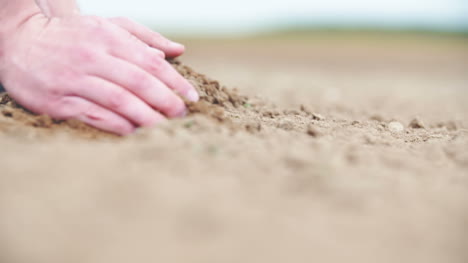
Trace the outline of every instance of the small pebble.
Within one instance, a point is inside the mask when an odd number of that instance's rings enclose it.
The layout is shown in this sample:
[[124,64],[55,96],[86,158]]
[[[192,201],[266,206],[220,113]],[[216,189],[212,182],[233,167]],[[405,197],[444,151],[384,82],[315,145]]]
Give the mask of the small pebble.
[[311,114],[311,112],[305,105],[301,105],[300,108],[301,111],[307,114]]
[[425,127],[425,126],[422,121],[416,118],[417,119],[414,119],[410,122],[409,127],[415,129],[424,129]]
[[388,129],[392,132],[396,133],[400,133],[404,131],[404,126],[399,122],[393,121],[395,122],[390,122],[388,125]]
[[381,122],[385,120],[384,119],[382,116],[378,115],[372,115],[370,118],[370,120]]
[[321,132],[319,130],[312,126],[309,126],[307,130],[307,134],[312,137],[317,137],[321,136]]
[[317,113],[312,113],[312,118],[315,120],[321,121],[322,120],[326,120],[324,119],[326,118],[321,115]]

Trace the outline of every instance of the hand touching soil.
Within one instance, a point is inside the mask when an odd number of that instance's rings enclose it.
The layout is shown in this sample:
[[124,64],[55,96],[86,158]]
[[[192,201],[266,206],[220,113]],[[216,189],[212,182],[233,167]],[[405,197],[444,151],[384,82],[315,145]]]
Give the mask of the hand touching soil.
[[184,51],[184,46],[168,40],[147,28],[124,18],[107,19],[89,16],[73,16],[61,18],[49,18],[39,12],[20,22],[10,30],[7,37],[2,37],[2,47],[0,51],[0,81],[12,97],[27,108],[36,113],[49,115],[56,119],[77,119],[100,129],[123,135],[132,133],[136,127],[148,127],[163,121],[167,118],[185,116],[186,107],[180,95],[191,101],[196,101],[200,98],[193,86],[185,79],[165,60],[165,56],[172,57],[181,55]]

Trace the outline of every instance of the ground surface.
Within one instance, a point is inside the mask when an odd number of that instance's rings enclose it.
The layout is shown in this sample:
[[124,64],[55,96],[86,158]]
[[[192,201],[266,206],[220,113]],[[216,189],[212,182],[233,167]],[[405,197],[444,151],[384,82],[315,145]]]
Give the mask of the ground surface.
[[[457,37],[321,36],[312,37],[261,38],[246,40],[186,40],[189,52],[180,60],[223,84],[210,81],[180,65],[175,65],[203,92],[204,102],[190,107],[196,114],[123,139],[101,133],[75,122],[55,122],[46,117],[31,115],[3,95],[0,109],[0,258],[2,262],[309,262],[316,260],[323,262],[468,262],[468,97],[468,47],[466,39]],[[238,94],[221,86],[238,87]]]

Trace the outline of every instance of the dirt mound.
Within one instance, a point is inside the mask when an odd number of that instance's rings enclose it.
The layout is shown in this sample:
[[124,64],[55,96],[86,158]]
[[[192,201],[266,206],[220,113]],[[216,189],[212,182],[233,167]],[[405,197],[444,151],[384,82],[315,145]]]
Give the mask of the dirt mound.
[[[191,82],[196,88],[200,95],[200,101],[196,103],[186,102],[191,115],[201,115],[224,125],[232,131],[245,130],[249,132],[256,132],[261,131],[262,127],[269,126],[287,130],[295,130],[308,133],[312,136],[317,136],[318,132],[313,132],[313,128],[304,125],[304,121],[294,122],[290,119],[299,117],[319,121],[324,119],[321,115],[313,113],[304,106],[296,110],[278,110],[276,106],[241,95],[236,89],[231,89],[221,85],[218,81],[211,79],[176,60],[168,61],[176,68],[178,72]],[[53,119],[47,116],[34,114],[17,103],[6,93],[1,93],[0,98],[0,111],[1,115],[0,124],[0,131],[7,132],[17,132],[18,128],[43,135],[52,134],[58,131],[64,131],[75,136],[93,139],[107,137],[116,137],[108,133],[98,130],[79,121],[73,120],[62,121]]]
[[[198,73],[189,67],[176,60],[170,60],[171,64],[196,87],[200,94],[201,100],[196,103],[186,102],[191,114],[201,114],[221,122],[232,124],[226,111],[232,111],[239,107],[247,104],[249,98],[239,95],[237,91],[221,86],[219,82],[210,79],[204,75]],[[66,131],[70,132],[74,135],[87,138],[97,138],[113,136],[105,132],[100,131],[79,121],[73,120],[63,121],[55,120],[47,116],[34,114],[17,103],[6,93],[0,93],[0,110],[2,117],[1,123],[5,123],[0,127],[0,131],[4,131],[11,127],[11,121],[23,128],[28,128],[43,133],[52,133],[58,131]]]
[[[191,114],[200,114],[205,115],[221,122],[230,123],[230,119],[226,112],[227,110],[232,111],[239,107],[247,105],[248,99],[247,97],[239,95],[236,90],[232,90],[220,85],[218,81],[212,80],[205,76],[196,72],[189,67],[176,60],[170,60],[171,64],[186,78],[196,87],[200,94],[201,100],[196,103],[186,102]],[[103,136],[109,136],[109,134],[98,130],[76,120],[62,121],[54,120],[47,116],[34,114],[17,103],[5,92],[0,95],[0,111],[4,118],[9,118],[17,123],[21,123],[24,126],[35,129],[48,129],[52,132],[59,130],[69,130],[76,135],[88,138],[95,138]]]
[[196,103],[190,102],[186,102],[190,113],[193,114],[200,114],[205,115],[219,121],[220,122],[231,123],[229,116],[227,116],[226,111],[231,111],[235,110],[241,106],[246,105],[249,99],[245,96],[239,95],[238,90],[233,90],[221,85],[218,81],[213,80],[202,74],[196,72],[191,68],[183,64],[177,60],[170,60],[171,64],[175,67],[178,72],[192,83],[200,94],[200,101]]

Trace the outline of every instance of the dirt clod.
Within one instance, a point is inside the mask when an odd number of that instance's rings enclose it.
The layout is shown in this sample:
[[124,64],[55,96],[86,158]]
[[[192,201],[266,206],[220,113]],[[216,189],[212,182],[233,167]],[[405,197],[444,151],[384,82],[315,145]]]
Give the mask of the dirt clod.
[[410,122],[409,127],[415,129],[424,129],[425,127],[424,123],[420,120],[416,118],[414,119]]
[[321,114],[316,113],[312,113],[312,117],[315,121],[316,120],[320,121],[325,120],[325,116],[324,118]]
[[393,121],[395,122],[390,122],[388,125],[388,129],[392,132],[396,133],[400,133],[404,131],[404,126],[399,122]]
[[312,126],[308,126],[307,130],[307,134],[312,137],[317,137],[321,136],[321,133],[316,127]]

